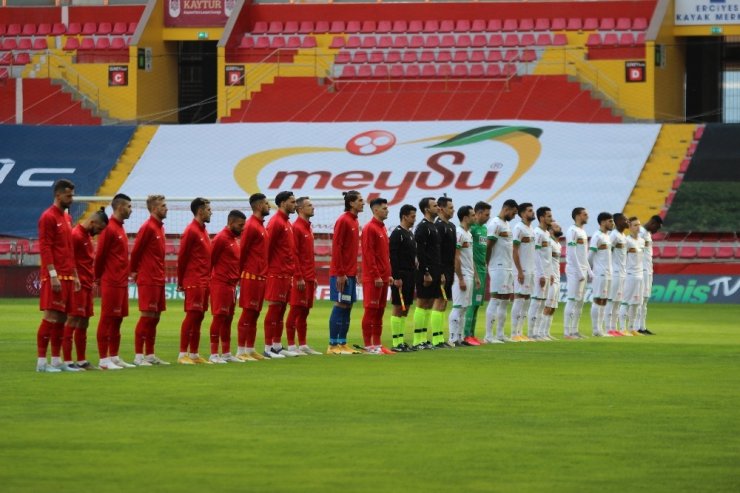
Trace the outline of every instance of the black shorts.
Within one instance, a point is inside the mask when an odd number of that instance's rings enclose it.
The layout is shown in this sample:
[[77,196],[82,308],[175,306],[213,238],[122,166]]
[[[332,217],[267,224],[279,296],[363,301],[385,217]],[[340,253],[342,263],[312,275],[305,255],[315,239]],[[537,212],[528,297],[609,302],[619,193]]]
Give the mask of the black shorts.
[[[454,280],[455,275],[454,270],[445,270],[444,274],[445,276],[445,283],[444,287],[447,300],[452,301],[452,287]],[[437,295],[437,298],[442,298],[441,293]]]
[[417,271],[416,276],[416,295],[417,299],[435,299],[441,297],[441,273],[438,271],[431,271],[432,281],[430,285],[426,286],[424,284],[424,271]]
[[[402,292],[405,306],[408,308],[413,304],[415,283],[415,276],[414,272],[403,272],[397,278],[402,280]],[[391,285],[391,299],[392,305],[401,306],[401,300],[398,289],[395,285]]]

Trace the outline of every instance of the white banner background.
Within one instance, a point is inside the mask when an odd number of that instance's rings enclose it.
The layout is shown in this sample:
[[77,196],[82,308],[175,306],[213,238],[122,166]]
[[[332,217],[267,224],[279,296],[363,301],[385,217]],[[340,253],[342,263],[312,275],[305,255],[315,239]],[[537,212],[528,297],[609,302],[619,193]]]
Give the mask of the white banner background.
[[[519,145],[518,152],[509,141],[486,140],[453,147],[428,148],[450,137],[476,128],[494,125],[540,128],[541,152],[530,169],[491,202],[495,215],[506,198],[552,207],[555,218],[565,227],[571,222],[570,213],[575,206],[585,206],[593,216],[587,232],[596,229],[595,218],[600,211],[618,212],[622,210],[649,155],[661,125],[589,124],[507,121],[445,121],[438,122],[283,123],[170,126],[161,126],[120,191],[134,197],[158,193],[173,197],[211,197],[244,196],[243,210],[249,214],[245,188],[255,173],[243,173],[238,182],[234,169],[244,167],[243,159],[258,153],[271,152],[269,164],[257,167],[256,184],[271,199],[279,190],[290,189],[298,196],[339,196],[343,190],[332,187],[332,183],[347,184],[349,177],[364,196],[377,191],[388,200],[395,197],[399,202],[390,206],[389,227],[397,224],[399,206],[406,202],[416,205],[422,197],[447,195],[453,198],[456,208],[492,198],[518,170],[520,156],[532,150]],[[385,131],[395,136],[396,144],[385,151],[372,155],[351,154],[345,148],[353,138],[367,131]],[[296,176],[290,175],[276,181],[277,172],[320,172],[327,181],[325,188],[317,188],[318,174],[306,178],[301,188],[296,187]],[[340,206],[318,211],[314,222],[325,232],[342,211]],[[172,212],[165,223],[169,233],[178,233],[193,216],[188,212]],[[467,185],[479,185],[492,170],[498,172],[491,187],[466,190],[459,186],[462,174],[468,171]],[[209,231],[214,234],[224,226],[226,212],[213,216]],[[405,194],[397,189],[403,177],[414,177],[414,183]],[[127,231],[136,231],[146,215],[134,216],[127,224]],[[375,183],[385,171],[385,183],[394,190],[376,190]],[[428,190],[419,188],[419,178],[424,171]],[[453,164],[453,152],[462,156],[461,164]],[[430,159],[439,163],[435,171],[427,165]],[[446,183],[441,167],[454,178]],[[369,206],[360,221],[370,220]],[[352,171],[342,182],[336,175]]]
[[675,0],[675,25],[717,25],[740,24],[740,0]]

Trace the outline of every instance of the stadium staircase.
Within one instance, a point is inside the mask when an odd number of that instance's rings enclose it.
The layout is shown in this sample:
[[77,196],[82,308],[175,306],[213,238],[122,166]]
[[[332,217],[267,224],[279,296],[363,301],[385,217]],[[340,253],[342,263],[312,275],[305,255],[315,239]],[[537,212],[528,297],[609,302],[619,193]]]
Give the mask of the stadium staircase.
[[624,212],[628,217],[635,216],[642,218],[647,218],[653,215],[659,215],[664,216],[673,199],[676,191],[680,185],[684,174],[690,165],[690,159],[702,134],[703,128],[690,124],[663,124],[661,128],[658,138],[627,202]]

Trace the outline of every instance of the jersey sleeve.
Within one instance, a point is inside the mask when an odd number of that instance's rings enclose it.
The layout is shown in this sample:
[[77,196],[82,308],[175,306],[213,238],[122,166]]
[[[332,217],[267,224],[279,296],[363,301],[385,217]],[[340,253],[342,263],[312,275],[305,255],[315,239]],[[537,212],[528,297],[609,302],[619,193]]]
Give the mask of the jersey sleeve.
[[492,221],[488,226],[487,224],[487,238],[492,240],[496,240],[498,239],[499,231],[499,226],[497,222],[496,221]]
[[375,254],[378,249],[377,240],[377,234],[375,234],[370,226],[366,226],[362,232],[362,262],[364,274],[369,278],[376,279],[380,277],[380,269]]
[[400,276],[400,251],[402,247],[403,240],[403,236],[397,227],[392,232],[389,238],[389,253],[392,273],[392,277],[397,278]]
[[514,228],[513,235],[513,244],[517,246],[521,244],[521,240],[524,232],[522,228],[520,226],[521,222]]
[[419,227],[416,228],[414,235],[417,245],[417,257],[420,269],[424,272],[429,272],[430,260],[428,250],[429,236],[430,238],[429,226],[424,223],[420,223]]
[[219,261],[224,250],[225,244],[226,243],[221,235],[217,234],[211,244],[211,263],[210,267],[211,271],[215,268]]
[[566,237],[566,242],[568,247],[572,247],[576,246],[577,242],[577,232],[574,228],[570,228],[567,230]]
[[139,272],[140,263],[142,258],[144,247],[151,236],[151,230],[147,227],[140,228],[140,230],[135,239],[130,258],[130,268],[131,272]]
[[457,250],[462,249],[464,241],[463,234],[464,236],[464,231],[461,229],[457,231],[456,237],[456,241],[455,246]]
[[52,237],[55,225],[55,222],[53,218],[47,214],[43,214],[40,219],[38,224],[39,234],[39,241],[41,264],[44,265],[54,264],[53,247],[53,239]]
[[189,227],[182,236],[179,248],[177,260],[177,281],[178,285],[182,285],[187,265],[187,259],[189,258],[192,239],[194,236]]
[[599,244],[599,240],[601,236],[600,234],[596,233],[591,237],[589,249],[590,250],[594,252],[598,251]]
[[94,275],[95,279],[101,279],[104,271],[109,249],[109,239],[112,235],[108,233],[109,229],[105,227],[99,236],[96,253],[94,261]]

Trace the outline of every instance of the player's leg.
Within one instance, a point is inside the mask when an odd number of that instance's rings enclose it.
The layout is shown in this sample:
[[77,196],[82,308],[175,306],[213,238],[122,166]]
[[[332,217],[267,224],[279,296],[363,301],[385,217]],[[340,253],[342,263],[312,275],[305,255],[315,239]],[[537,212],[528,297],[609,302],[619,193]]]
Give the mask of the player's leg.
[[[222,335],[225,331],[225,327],[229,322],[231,304],[229,299],[224,299],[230,292],[230,286],[213,282],[210,291],[210,300],[212,320],[209,329],[210,352],[209,361],[215,364],[223,364],[228,362],[219,355],[219,347],[222,341]],[[230,348],[226,352],[230,354]]]

